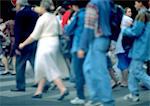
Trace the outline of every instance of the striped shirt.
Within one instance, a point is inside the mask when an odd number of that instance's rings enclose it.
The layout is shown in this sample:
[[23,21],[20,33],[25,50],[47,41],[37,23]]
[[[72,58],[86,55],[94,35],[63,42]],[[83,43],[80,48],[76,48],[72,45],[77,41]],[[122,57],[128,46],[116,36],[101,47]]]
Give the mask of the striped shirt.
[[87,6],[85,20],[85,28],[87,28],[91,29],[95,31],[95,37],[98,37],[102,35],[103,34],[101,29],[98,23],[99,23],[99,19],[98,21],[99,17],[98,19],[99,16],[97,7],[94,5],[89,3]]

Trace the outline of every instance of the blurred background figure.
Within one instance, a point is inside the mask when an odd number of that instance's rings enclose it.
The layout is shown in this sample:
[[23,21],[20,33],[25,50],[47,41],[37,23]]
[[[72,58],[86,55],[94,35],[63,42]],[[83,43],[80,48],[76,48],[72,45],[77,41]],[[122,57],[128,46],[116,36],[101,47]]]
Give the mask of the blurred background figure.
[[132,15],[131,8],[127,7],[125,9],[125,13],[122,19],[121,26],[121,31],[118,38],[116,45],[116,51],[115,49],[118,59],[118,67],[121,71],[122,77],[121,83],[121,87],[127,87],[128,77],[128,69],[130,62],[130,58],[128,56],[128,51],[127,51],[123,48],[122,41],[123,37],[122,32],[125,28],[130,27],[132,25],[133,19],[131,17]]
[[0,43],[1,41],[0,45],[1,51],[0,50],[1,54],[0,52],[1,57],[0,55],[1,59],[0,57],[2,63],[4,66],[4,72],[0,75],[5,75],[9,74],[9,70],[10,72],[9,67],[8,58],[9,54],[10,44],[10,37],[6,32],[5,34],[6,30],[5,32],[6,27],[6,23],[1,23],[0,26]]

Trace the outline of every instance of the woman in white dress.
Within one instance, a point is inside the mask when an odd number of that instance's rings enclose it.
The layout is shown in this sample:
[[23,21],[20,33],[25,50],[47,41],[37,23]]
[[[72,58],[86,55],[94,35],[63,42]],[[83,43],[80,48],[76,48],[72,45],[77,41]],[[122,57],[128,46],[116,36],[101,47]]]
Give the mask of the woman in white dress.
[[42,0],[39,9],[40,7],[40,14],[42,14],[39,18],[34,29],[34,30],[28,38],[22,43],[19,46],[20,49],[24,48],[27,45],[35,41],[35,40],[39,40],[38,43],[36,55],[35,64],[35,81],[38,82],[38,87],[33,97],[34,98],[41,98],[42,96],[43,85],[44,85],[46,79],[51,82],[52,81],[56,84],[60,91],[61,95],[58,99],[59,100],[61,100],[70,93],[68,91],[62,82],[61,78],[61,74],[60,70],[67,70],[67,66],[66,65],[63,57],[59,49],[59,40],[58,36],[60,32],[60,26],[57,20],[56,16],[49,12],[47,12],[55,8],[54,7],[52,0]]

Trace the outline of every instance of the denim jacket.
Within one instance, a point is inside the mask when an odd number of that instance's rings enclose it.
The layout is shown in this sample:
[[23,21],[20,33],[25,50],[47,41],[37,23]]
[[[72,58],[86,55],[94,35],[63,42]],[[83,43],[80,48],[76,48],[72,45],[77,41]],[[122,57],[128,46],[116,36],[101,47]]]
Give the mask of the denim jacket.
[[[87,6],[86,11],[85,21],[84,30],[81,37],[80,48],[81,49],[85,51],[88,51],[89,46],[91,42],[92,42],[95,37],[101,37],[99,36],[109,37],[111,35],[110,22],[110,13],[111,5],[110,7],[111,0],[91,0]],[[98,23],[98,27],[94,24]],[[97,30],[94,29],[96,28]]]
[[79,48],[79,44],[81,36],[84,26],[84,22],[85,12],[85,8],[82,8],[74,15],[72,20],[68,26],[66,26],[64,30],[65,30],[65,34],[69,36],[73,35],[73,43],[71,51],[73,54],[73,52],[77,52]]
[[[129,53],[129,57],[133,58],[131,59],[136,59],[144,61],[150,60],[150,12],[149,14],[146,8],[141,8],[135,19],[134,24],[133,22],[133,27],[125,29],[123,33],[123,36],[128,36],[135,37],[135,40],[133,46],[130,51]],[[147,16],[146,14],[147,12]]]

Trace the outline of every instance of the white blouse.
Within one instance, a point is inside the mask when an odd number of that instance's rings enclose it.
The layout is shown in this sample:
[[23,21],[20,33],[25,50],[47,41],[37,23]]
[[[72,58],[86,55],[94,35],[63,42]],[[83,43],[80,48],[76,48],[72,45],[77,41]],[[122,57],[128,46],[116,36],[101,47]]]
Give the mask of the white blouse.
[[45,13],[41,16],[39,18],[36,23],[35,27],[32,33],[31,32],[31,37],[36,40],[39,40],[40,38],[47,37],[52,37],[57,36],[62,33],[61,27],[60,24],[59,24],[57,19],[56,16],[51,13],[47,12]]

